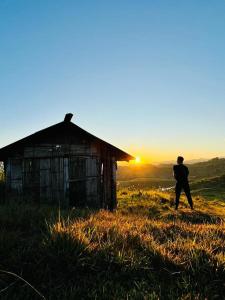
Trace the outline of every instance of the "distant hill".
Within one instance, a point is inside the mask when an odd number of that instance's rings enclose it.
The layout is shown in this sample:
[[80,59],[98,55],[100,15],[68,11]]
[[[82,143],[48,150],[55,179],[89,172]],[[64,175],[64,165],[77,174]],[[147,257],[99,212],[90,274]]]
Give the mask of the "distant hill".
[[[210,159],[202,158],[198,158],[200,159],[195,159],[185,160],[185,163],[188,164],[192,164],[202,162],[208,161]],[[168,161],[158,162],[157,164],[157,162],[153,164],[159,165],[166,164],[175,164],[176,162],[176,160],[170,160]]]
[[196,179],[207,178],[218,176],[225,174],[225,158],[214,158],[210,160],[209,161],[197,163],[195,164],[189,165],[189,168],[191,176],[192,179]]
[[[145,164],[140,164],[140,165],[118,166],[118,180],[129,180],[137,178],[152,178],[167,179],[171,179],[173,176],[172,168],[174,164],[163,164],[159,165]],[[225,174],[225,158],[214,158],[207,161],[190,164],[186,164],[189,168],[190,172],[190,180],[196,180],[200,179],[213,177],[218,176]]]

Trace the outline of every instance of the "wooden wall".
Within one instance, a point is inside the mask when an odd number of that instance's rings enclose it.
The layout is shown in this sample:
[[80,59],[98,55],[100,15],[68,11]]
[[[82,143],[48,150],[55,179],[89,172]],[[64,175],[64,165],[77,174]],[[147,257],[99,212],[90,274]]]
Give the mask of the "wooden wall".
[[6,185],[6,191],[10,192],[9,196],[19,198],[22,196],[23,187],[22,180],[22,159],[20,158],[12,158],[7,161],[5,165]]
[[104,156],[106,157],[102,160],[103,166],[103,182],[102,193],[103,191],[102,200],[102,207],[106,208],[107,209],[112,210],[116,207],[117,203],[116,198],[116,163],[115,159],[109,156]]
[[99,208],[102,207],[112,209],[116,206],[116,176],[115,161],[108,152],[104,152],[104,156],[96,145],[90,144],[68,145],[47,144],[43,145],[37,145],[30,147],[25,147],[24,152],[24,156],[19,155],[9,158],[6,164],[6,179],[8,195],[19,197],[29,201],[58,204],[66,206],[70,205],[75,206],[86,206]]

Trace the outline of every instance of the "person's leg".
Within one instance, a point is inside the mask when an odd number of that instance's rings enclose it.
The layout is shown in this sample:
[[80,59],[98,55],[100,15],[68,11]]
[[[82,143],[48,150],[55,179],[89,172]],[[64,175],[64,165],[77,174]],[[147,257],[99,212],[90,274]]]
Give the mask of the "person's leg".
[[176,186],[175,190],[176,194],[175,209],[178,209],[180,196],[182,188],[181,184],[177,183],[176,182]]
[[192,196],[191,196],[189,183],[185,183],[184,187],[184,191],[186,195],[188,201],[191,208],[192,209],[193,209],[193,205]]

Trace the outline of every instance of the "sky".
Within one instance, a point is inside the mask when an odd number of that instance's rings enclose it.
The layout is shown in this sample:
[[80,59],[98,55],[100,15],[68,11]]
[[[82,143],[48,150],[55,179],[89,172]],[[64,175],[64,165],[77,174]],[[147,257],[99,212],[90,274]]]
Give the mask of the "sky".
[[225,1],[197,0],[100,0],[0,0],[0,147],[4,146],[41,129],[62,121],[66,112],[74,113],[73,122],[93,134],[136,156],[140,156],[143,162],[165,161],[173,159],[178,155],[183,155],[186,159],[207,158],[225,155]]

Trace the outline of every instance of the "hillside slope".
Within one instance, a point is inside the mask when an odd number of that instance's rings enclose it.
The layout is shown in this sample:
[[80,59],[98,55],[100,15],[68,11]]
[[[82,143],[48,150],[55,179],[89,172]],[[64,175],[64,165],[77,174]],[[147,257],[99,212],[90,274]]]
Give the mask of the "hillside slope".
[[225,201],[225,175],[221,175],[223,176],[217,176],[193,181],[191,184],[192,193],[195,194],[199,194],[207,197],[208,198],[217,198],[221,200],[219,201]]

